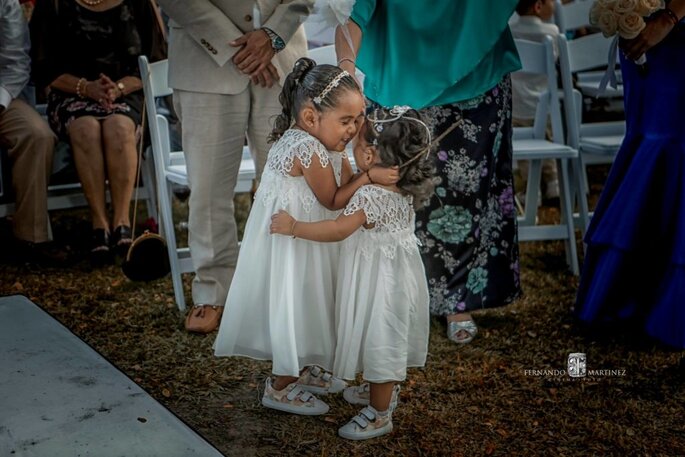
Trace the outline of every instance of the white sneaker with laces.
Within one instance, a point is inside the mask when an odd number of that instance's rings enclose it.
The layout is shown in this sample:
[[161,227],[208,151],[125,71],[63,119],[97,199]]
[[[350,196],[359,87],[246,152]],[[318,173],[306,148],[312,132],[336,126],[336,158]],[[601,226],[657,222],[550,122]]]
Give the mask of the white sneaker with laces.
[[347,383],[343,380],[334,376],[330,373],[317,366],[310,366],[305,368],[300,377],[296,382],[302,389],[320,395],[326,395],[330,393],[338,393],[347,387]]
[[262,398],[262,405],[269,408],[300,415],[323,415],[329,411],[329,406],[324,402],[318,399],[313,395],[295,383],[290,384],[280,391],[273,388],[271,383],[271,379],[267,377],[264,394]]
[[338,431],[339,436],[351,440],[363,440],[378,437],[390,433],[393,428],[391,414],[389,410],[386,415],[381,415],[371,406],[366,406],[344,426],[340,427]]
[[[349,403],[355,405],[369,405],[370,401],[370,384],[366,382],[356,386],[346,387],[343,392],[343,398]],[[399,399],[400,386],[397,384],[394,386],[389,408],[391,412],[396,409]]]

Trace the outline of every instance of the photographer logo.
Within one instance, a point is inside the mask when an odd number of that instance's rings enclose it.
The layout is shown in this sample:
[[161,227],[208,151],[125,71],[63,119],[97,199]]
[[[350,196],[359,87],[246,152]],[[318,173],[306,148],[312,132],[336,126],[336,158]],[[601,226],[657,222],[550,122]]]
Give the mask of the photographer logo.
[[570,353],[568,357],[567,366],[567,372],[570,377],[584,377],[587,375],[586,358],[586,353]]

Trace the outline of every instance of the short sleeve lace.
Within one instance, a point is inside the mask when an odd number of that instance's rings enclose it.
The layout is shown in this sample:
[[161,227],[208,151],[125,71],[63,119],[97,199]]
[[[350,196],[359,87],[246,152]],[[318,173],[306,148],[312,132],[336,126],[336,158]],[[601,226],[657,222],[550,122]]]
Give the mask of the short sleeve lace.
[[327,167],[329,163],[329,155],[324,145],[318,140],[303,130],[289,129],[283,135],[272,147],[268,155],[267,166],[272,170],[282,175],[288,175],[292,169],[296,157],[299,160],[304,168],[310,168],[313,158],[317,158],[322,167]]
[[372,228],[361,228],[357,241],[364,255],[368,257],[379,250],[388,258],[394,258],[398,248],[402,248],[408,251],[415,249],[418,241],[414,234],[415,215],[412,204],[413,198],[372,185],[366,185],[357,190],[344,210],[344,215],[351,215],[360,211],[364,212],[367,224],[373,224]]

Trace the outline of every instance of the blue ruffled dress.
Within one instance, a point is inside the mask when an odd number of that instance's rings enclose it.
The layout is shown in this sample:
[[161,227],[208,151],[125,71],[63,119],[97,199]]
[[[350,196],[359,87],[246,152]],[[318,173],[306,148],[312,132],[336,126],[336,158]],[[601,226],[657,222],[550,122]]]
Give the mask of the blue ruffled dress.
[[641,74],[633,62],[623,59],[621,63],[623,72],[627,134],[613,165],[585,239],[588,246],[577,299],[576,313],[582,321],[594,324],[623,322],[638,323],[651,336],[669,345],[685,349],[685,23],[681,22],[664,40],[647,53],[647,73]]

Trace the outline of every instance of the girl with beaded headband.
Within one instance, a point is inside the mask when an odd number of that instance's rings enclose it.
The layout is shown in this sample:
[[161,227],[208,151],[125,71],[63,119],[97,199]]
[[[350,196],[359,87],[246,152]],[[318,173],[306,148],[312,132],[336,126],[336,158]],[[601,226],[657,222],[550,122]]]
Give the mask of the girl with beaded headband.
[[274,143],[268,155],[266,166],[247,222],[234,276],[229,290],[215,349],[216,356],[242,356],[272,360],[274,380],[268,379],[262,400],[263,406],[297,414],[314,415],[327,413],[329,407],[310,393],[324,394],[341,390],[345,384],[325,371],[332,369],[335,343],[334,314],[334,282],[338,265],[339,245],[310,243],[299,239],[269,236],[270,215],[279,210],[288,210],[302,220],[311,221],[333,217],[344,207],[357,189],[373,180],[390,184],[397,181],[397,171],[380,168],[354,177],[344,150],[357,133],[364,113],[364,100],[356,81],[339,68],[331,65],[317,65],[311,59],[301,58],[287,77],[280,98],[282,112],[277,118],[270,138]]
[[272,216],[271,233],[320,242],[337,242],[343,240],[337,278],[336,311],[338,318],[336,351],[333,371],[336,376],[352,381],[361,370],[365,381],[362,385],[344,389],[344,397],[348,402],[366,406],[350,422],[339,429],[339,435],[347,439],[360,440],[384,435],[392,430],[392,413],[398,402],[399,385],[406,377],[407,367],[423,366],[426,359],[429,319],[428,305],[429,297],[425,273],[414,233],[415,206],[432,193],[433,167],[426,158],[432,146],[430,131],[416,111],[397,107],[389,111],[382,109],[375,110],[363,126],[354,149],[355,162],[362,171],[376,165],[386,167],[399,166],[400,180],[394,185],[368,184],[357,190],[342,214],[334,220],[308,222],[282,211]]

